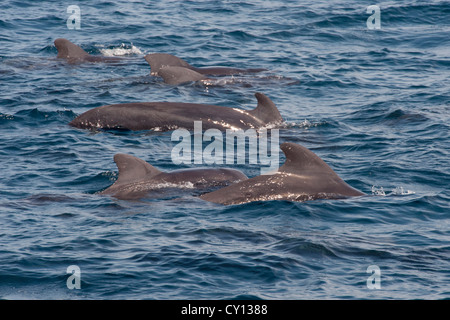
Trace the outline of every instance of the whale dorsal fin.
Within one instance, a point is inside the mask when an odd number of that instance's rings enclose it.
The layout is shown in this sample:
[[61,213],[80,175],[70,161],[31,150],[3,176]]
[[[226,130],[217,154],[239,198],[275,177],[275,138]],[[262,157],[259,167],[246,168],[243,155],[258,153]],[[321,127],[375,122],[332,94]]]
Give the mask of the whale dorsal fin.
[[85,50],[66,39],[62,38],[58,38],[54,42],[56,49],[57,47],[58,53],[57,57],[60,58],[81,58],[85,57],[89,55]]
[[199,80],[208,79],[203,75],[190,69],[184,67],[174,66],[167,66],[160,69],[158,73],[164,80],[165,83],[169,84],[176,85],[188,82],[199,81]]
[[150,178],[162,172],[143,160],[130,155],[122,154],[117,154],[114,156],[114,160],[119,170],[119,176],[115,184],[125,184],[141,180],[145,178]]
[[276,106],[271,99],[266,96],[265,94],[261,93],[256,93],[255,96],[258,102],[257,107],[254,109],[247,112],[264,123],[264,124],[277,123],[283,121],[282,117]]
[[286,156],[286,160],[283,166],[279,168],[278,172],[297,174],[302,175],[323,174],[328,176],[332,175],[337,177],[337,174],[318,156],[308,149],[300,145],[292,143],[283,143],[280,147]]
[[151,68],[151,73],[156,76],[159,72],[161,68],[169,66],[172,66],[188,68],[192,68],[187,62],[175,56],[169,54],[163,53],[152,53],[154,54],[149,54],[144,57],[145,59],[149,64]]

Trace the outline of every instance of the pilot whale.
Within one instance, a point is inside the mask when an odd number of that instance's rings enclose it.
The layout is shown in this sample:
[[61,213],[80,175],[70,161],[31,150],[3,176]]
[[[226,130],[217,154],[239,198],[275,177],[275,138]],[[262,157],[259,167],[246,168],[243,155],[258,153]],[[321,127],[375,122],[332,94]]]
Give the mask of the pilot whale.
[[165,53],[154,53],[152,54],[148,54],[143,58],[149,63],[151,70],[151,75],[159,76],[159,71],[163,68],[169,66],[181,67],[192,70],[200,74],[214,76],[221,76],[242,74],[249,73],[255,73],[265,71],[267,70],[262,68],[247,69],[243,69],[224,67],[208,67],[200,68],[192,66],[184,60],[173,55]]
[[184,128],[190,130],[194,129],[194,121],[201,121],[203,130],[212,128],[216,128],[220,130],[233,129],[238,129],[261,128],[268,125],[281,123],[283,120],[277,108],[270,98],[262,93],[256,93],[255,96],[258,103],[256,108],[252,110],[246,110],[221,106],[201,104],[170,102],[149,102],[116,104],[103,106],[92,109],[78,116],[70,122],[71,126],[84,129],[127,130],[148,130],[157,129],[161,131],[173,130],[177,128]]
[[350,186],[345,182],[321,159],[311,151],[301,145],[285,142],[280,147],[286,157],[284,165],[277,170],[274,174],[262,175],[252,178],[240,182],[200,196],[201,199],[212,202],[225,205],[240,204],[256,201],[283,200],[292,201],[305,201],[317,199],[337,199],[355,196],[361,196],[365,194]]
[[133,200],[151,196],[152,192],[156,193],[167,188],[194,188],[195,190],[205,188],[223,187],[249,178],[239,170],[222,168],[182,169],[164,173],[143,160],[127,154],[115,154],[114,160],[119,170],[119,175],[115,183],[105,190],[98,194],[109,195],[122,200]]
[[65,59],[72,64],[84,62],[112,62],[112,63],[121,61],[121,59],[116,57],[109,57],[95,56],[91,55],[81,48],[68,40],[63,38],[59,38],[54,41],[54,44],[58,51],[57,58]]
[[177,85],[189,82],[193,82],[200,81],[206,84],[210,83],[214,81],[207,76],[199,73],[193,70],[187,68],[175,66],[166,66],[159,69],[158,75],[162,77],[165,83],[173,85]]

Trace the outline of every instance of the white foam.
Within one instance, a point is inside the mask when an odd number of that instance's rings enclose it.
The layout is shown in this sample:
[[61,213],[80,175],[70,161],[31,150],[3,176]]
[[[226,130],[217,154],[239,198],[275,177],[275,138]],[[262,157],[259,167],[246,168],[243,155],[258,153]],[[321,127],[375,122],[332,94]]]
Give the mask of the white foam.
[[387,194],[386,193],[383,188],[384,187],[378,187],[372,186],[372,194],[375,195],[379,196],[404,195],[408,195],[415,194],[415,192],[410,190],[404,190],[404,188],[400,186],[401,187],[397,187],[391,190],[391,192]]
[[372,193],[373,195],[382,196],[386,196],[386,194],[383,188],[383,187],[378,188],[374,186],[372,186]]
[[395,190],[394,188],[390,194],[391,195],[406,195],[415,194],[415,192],[410,190],[406,190],[406,192],[403,187],[396,187]]
[[319,126],[324,124],[326,122],[312,122],[306,119],[305,120],[298,122],[291,122],[285,121],[284,123],[284,127],[289,128],[299,128],[308,129],[310,128]]
[[130,46],[132,47],[127,47],[126,45],[122,43],[120,47],[116,48],[108,49],[100,49],[100,52],[105,56],[110,57],[117,56],[121,56],[137,54],[142,54],[142,52],[140,49],[133,45]]

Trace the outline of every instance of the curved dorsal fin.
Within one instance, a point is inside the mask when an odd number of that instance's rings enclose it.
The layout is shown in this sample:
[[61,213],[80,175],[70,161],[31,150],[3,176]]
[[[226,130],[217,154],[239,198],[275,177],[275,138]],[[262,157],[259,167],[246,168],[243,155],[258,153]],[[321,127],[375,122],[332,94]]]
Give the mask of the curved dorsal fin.
[[276,106],[271,99],[266,96],[265,94],[261,93],[255,93],[255,96],[258,102],[257,107],[254,109],[247,112],[264,123],[264,124],[277,123],[283,121],[282,117]]
[[181,84],[183,83],[197,81],[207,79],[204,75],[190,69],[184,67],[174,66],[167,66],[160,69],[158,73],[164,80],[165,83],[175,85]]
[[119,176],[115,184],[125,184],[137,181],[154,176],[162,172],[143,160],[130,155],[122,154],[117,154],[114,156],[114,160],[119,170]]
[[56,49],[57,47],[58,53],[57,57],[60,58],[81,58],[85,57],[89,55],[85,50],[66,39],[62,38],[57,38],[54,42]]
[[308,149],[300,145],[294,143],[290,143],[286,142],[279,146],[286,156],[286,160],[283,166],[279,168],[278,172],[282,172],[295,174],[306,175],[317,174],[317,173],[337,176],[337,174],[318,156]]
[[159,73],[160,69],[166,66],[172,66],[188,68],[192,68],[187,62],[175,56],[169,54],[163,53],[156,53],[152,54],[149,54],[144,57],[147,62],[149,63],[151,70],[151,74],[156,75]]

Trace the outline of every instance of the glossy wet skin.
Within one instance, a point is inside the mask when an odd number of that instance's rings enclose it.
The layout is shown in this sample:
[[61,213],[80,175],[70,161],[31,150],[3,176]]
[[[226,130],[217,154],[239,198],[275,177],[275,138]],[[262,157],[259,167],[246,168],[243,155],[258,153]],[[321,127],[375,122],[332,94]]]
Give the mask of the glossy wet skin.
[[286,162],[277,172],[271,175],[261,175],[203,195],[200,198],[207,201],[226,205],[247,203],[257,201],[281,200],[294,201],[305,201],[319,199],[335,199],[363,195],[365,194],[353,188],[346,183],[324,162],[316,155],[304,147],[293,143],[284,143],[280,146],[286,156]]
[[245,111],[241,109],[211,105],[170,102],[159,102],[137,103],[121,104],[104,106],[92,109],[80,115],[70,122],[71,126],[84,129],[99,129],[146,130],[157,129],[161,132],[178,128],[194,129],[194,121],[202,121],[202,129],[216,128],[224,130],[229,129],[238,129],[259,128],[270,123],[278,123],[283,120],[274,103],[266,96],[260,93],[255,94],[258,101],[257,107],[253,110]]
[[113,196],[118,199],[129,200],[145,198],[152,198],[152,192],[163,192],[168,189],[184,189],[193,192],[199,189],[210,189],[225,186],[248,179],[247,176],[238,170],[225,168],[209,168],[187,169],[176,170],[169,172],[162,172],[141,159],[125,154],[116,154],[114,159],[119,169],[119,176],[115,183],[99,194]]

